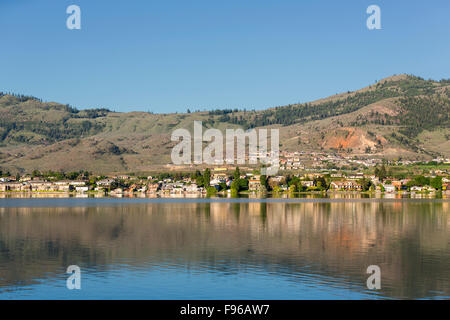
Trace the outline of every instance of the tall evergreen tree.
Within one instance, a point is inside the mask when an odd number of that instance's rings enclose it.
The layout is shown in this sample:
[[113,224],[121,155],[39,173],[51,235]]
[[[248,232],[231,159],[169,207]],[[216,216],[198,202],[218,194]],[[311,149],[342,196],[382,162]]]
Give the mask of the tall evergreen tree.
[[206,187],[210,186],[211,173],[209,168],[206,168],[203,175],[203,183],[205,188],[208,188]]
[[236,168],[233,175],[234,180],[236,180],[240,179],[240,171],[239,167],[236,167]]

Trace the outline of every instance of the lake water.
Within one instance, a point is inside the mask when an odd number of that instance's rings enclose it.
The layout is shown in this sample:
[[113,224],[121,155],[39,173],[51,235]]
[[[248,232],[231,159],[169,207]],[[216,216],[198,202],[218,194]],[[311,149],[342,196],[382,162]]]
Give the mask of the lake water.
[[[292,199],[288,200],[216,199],[85,199],[0,199],[0,299],[311,299],[450,298],[450,203],[448,199]],[[78,265],[81,270],[81,290],[66,289],[67,269],[69,265]],[[369,290],[366,285],[367,269],[371,265],[378,265],[381,270],[381,290]]]

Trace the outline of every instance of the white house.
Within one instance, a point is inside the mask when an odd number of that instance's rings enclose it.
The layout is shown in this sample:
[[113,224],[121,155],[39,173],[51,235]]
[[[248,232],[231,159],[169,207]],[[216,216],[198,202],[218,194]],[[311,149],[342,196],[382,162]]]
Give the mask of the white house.
[[396,187],[393,185],[383,184],[383,185],[385,192],[392,193],[396,191]]
[[76,186],[75,188],[76,192],[87,192],[89,189],[89,187],[87,186]]

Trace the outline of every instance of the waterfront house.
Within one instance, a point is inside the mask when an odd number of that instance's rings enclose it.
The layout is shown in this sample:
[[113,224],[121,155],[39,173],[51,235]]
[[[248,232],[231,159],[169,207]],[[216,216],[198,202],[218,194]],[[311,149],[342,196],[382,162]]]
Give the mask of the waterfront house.
[[332,183],[331,181],[330,188],[332,190],[344,190],[344,182],[342,181],[333,181]]
[[22,183],[12,182],[8,182],[10,183],[0,183],[0,191],[4,192],[9,191],[14,191],[18,192],[23,191],[29,191],[31,190],[30,186]]
[[183,189],[188,193],[195,193],[202,192],[202,188],[200,188],[196,185],[198,184],[193,183],[193,184],[188,185]]
[[159,190],[161,185],[158,183],[151,183],[147,185],[147,192],[151,193],[155,193]]
[[181,183],[180,183],[176,182],[178,183],[173,183],[172,187],[170,191],[171,194],[182,194],[185,190],[184,185]]
[[304,187],[308,188],[310,187],[314,187],[314,181],[300,181],[301,185]]
[[31,186],[31,190],[34,191],[48,191],[46,192],[58,191],[57,188],[58,187],[51,182],[45,181],[30,181],[29,184]]
[[397,187],[391,184],[383,184],[383,185],[385,192],[390,193],[392,193],[396,191],[397,189]]
[[111,178],[106,178],[108,179],[103,179],[96,182],[96,183],[99,188],[103,188],[107,189],[111,188],[111,186],[115,181],[115,180]]
[[78,181],[70,181],[69,184],[75,187],[80,186],[84,186],[86,185],[86,181],[80,180]]
[[252,177],[248,180],[248,190],[251,191],[257,191],[260,189],[261,183],[261,179],[260,181],[261,176],[260,175],[256,175]]
[[249,179],[249,185],[248,183],[249,191],[258,191],[260,188],[260,175],[255,175]]
[[412,186],[410,189],[410,191],[421,192],[426,192],[424,191],[432,192],[436,191],[436,189],[430,186]]
[[83,193],[88,191],[89,189],[89,187],[87,186],[76,186],[75,188],[76,192],[78,192]]
[[355,181],[349,180],[345,180],[347,181],[335,181],[330,184],[330,189],[335,190],[358,191],[362,190],[362,186],[358,183]]
[[286,178],[283,176],[275,176],[273,177],[269,177],[268,180],[268,184],[272,189],[277,186],[279,187],[280,186],[286,183]]
[[132,193],[136,191],[137,191],[138,187],[136,184],[132,184],[129,188],[125,190],[125,192]]
[[225,182],[225,181],[227,178],[228,177],[226,173],[214,173],[212,176],[212,180],[215,180],[221,182]]
[[400,180],[392,180],[391,183],[396,189],[397,190],[401,190],[403,185],[402,181]]
[[405,186],[412,180],[410,179],[406,178],[408,179],[402,179],[401,182],[403,186]]
[[137,192],[144,193],[147,191],[147,186],[145,185],[140,187],[139,187],[137,191]]
[[123,194],[123,189],[121,188],[117,188],[113,190],[112,189],[111,194]]
[[161,189],[163,192],[167,192],[173,194],[180,194],[184,190],[183,186],[184,187],[183,183],[179,182],[170,182],[168,183],[166,182],[162,184]]
[[410,190],[413,191],[420,192],[425,191],[432,192],[436,191],[436,189],[430,186],[412,186]]
[[74,190],[74,186],[70,185],[69,181],[57,181],[53,183],[56,187],[57,191],[65,192],[69,192]]
[[161,191],[164,192],[170,192],[172,190],[173,186],[173,184],[171,183],[163,182],[161,185]]

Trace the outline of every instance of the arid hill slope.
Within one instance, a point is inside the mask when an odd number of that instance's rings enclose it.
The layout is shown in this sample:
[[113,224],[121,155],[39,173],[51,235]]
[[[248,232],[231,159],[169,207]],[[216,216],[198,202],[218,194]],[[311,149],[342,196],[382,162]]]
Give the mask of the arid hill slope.
[[245,129],[267,127],[280,128],[281,150],[325,151],[363,156],[396,158],[427,159],[440,155],[450,157],[450,80],[433,81],[407,75],[399,75],[382,80],[375,84],[357,91],[344,93],[309,103],[278,107],[260,111],[218,110],[181,114],[153,114],[141,112],[117,113],[104,109],[78,110],[66,105],[44,102],[32,97],[0,94],[0,169],[15,172],[30,172],[35,169],[72,171],[77,170],[87,170],[100,173],[149,171],[163,168],[170,163],[170,153],[174,143],[170,141],[170,135],[175,128],[186,128],[192,130],[194,120],[202,120],[205,127],[222,129],[240,127]]

